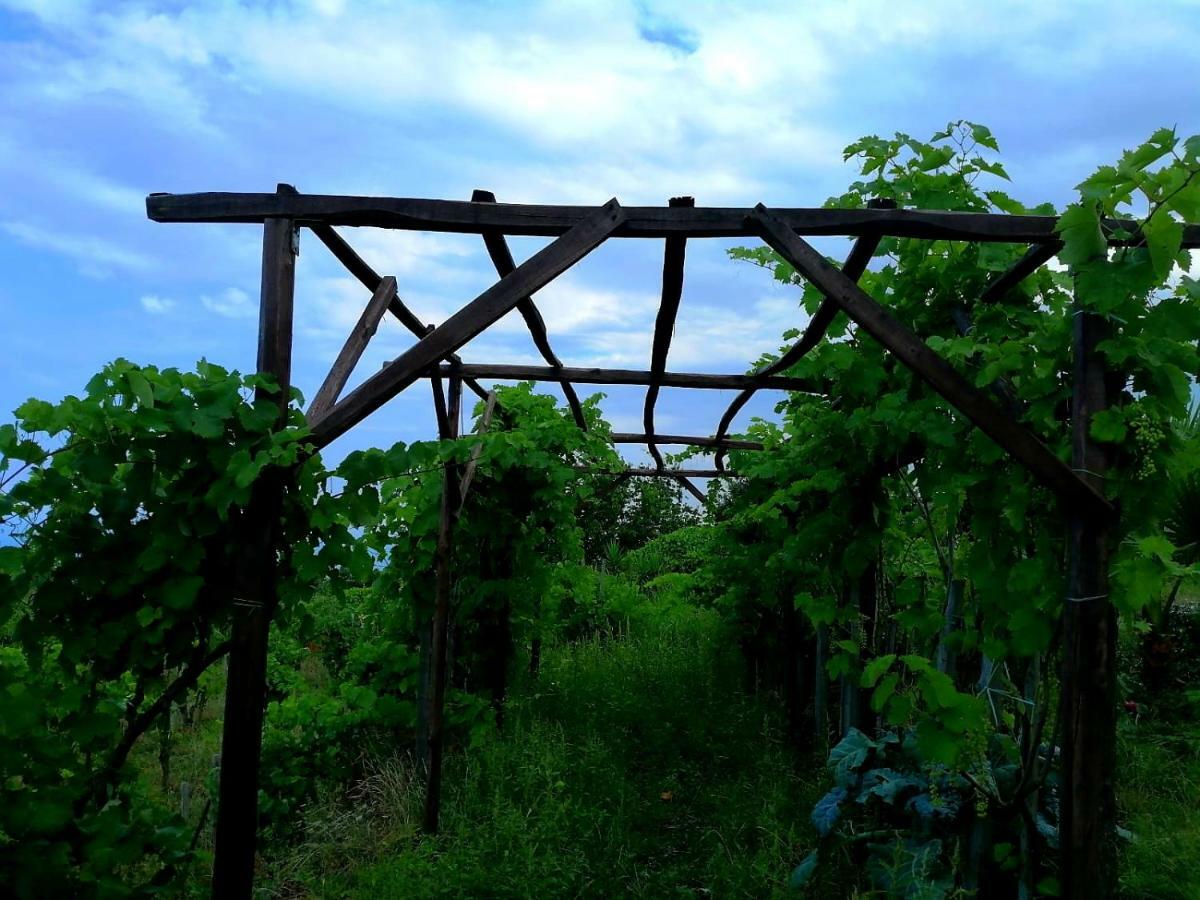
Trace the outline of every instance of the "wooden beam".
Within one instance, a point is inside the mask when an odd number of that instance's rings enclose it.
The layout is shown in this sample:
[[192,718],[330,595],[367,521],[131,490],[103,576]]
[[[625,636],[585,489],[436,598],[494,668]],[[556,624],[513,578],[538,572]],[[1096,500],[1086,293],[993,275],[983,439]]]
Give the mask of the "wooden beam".
[[430,379],[437,426],[439,437],[449,434],[450,429],[446,397],[443,388],[443,381],[439,373]]
[[[517,303],[517,309],[525,321],[533,342],[545,361],[553,367],[562,369],[562,363],[551,347],[544,320],[531,297],[524,297]],[[509,247],[503,233],[489,230],[483,234],[486,249],[498,274],[502,277],[514,270],[516,266]],[[568,379],[560,379],[559,384],[577,425],[582,430],[587,430],[587,422],[577,394]],[[476,189],[472,196],[472,202],[496,203],[495,195],[491,192]]]
[[910,330],[884,309],[807,243],[790,231],[785,223],[760,204],[751,217],[752,224],[766,241],[827,297],[831,298],[863,329],[887,348],[901,362],[913,371],[1043,483],[1063,498],[1080,504],[1094,514],[1110,517],[1113,513],[1112,505],[1094,487],[1082,480],[1031,432],[1017,421],[1009,417]]
[[[1067,592],[1062,615],[1063,650],[1060,683],[1060,720],[1062,725],[1062,772],[1060,833],[1062,896],[1071,900],[1103,900],[1115,894],[1117,867],[1114,791],[1117,713],[1117,617],[1110,597],[1109,552],[1111,537],[1117,533],[1112,520],[1095,516],[1082,505],[1068,510],[1068,557]],[[1091,421],[1108,406],[1105,357],[1096,347],[1111,336],[1113,330],[1105,317],[1086,311],[1077,299],[1073,319],[1072,467],[1099,492],[1110,464],[1108,452],[1090,438]]]
[[[382,278],[330,225],[319,223],[314,223],[308,226],[313,233],[360,283],[373,293],[377,290]],[[423,338],[434,326],[422,322],[403,302],[397,294],[389,301],[388,310],[405,327],[418,338]],[[483,400],[488,392],[468,378],[464,383]],[[462,362],[456,355],[445,357],[449,363]]]
[[324,446],[349,429],[423,375],[433,364],[453,353],[515,307],[521,298],[531,295],[585,256],[606,239],[623,219],[623,211],[615,199],[597,209],[576,227],[544,248],[448,319],[441,326],[350,393],[312,426],[316,445]]
[[[479,379],[522,381],[557,381],[564,376],[576,384],[594,384],[647,385],[651,383],[652,373],[647,370],[635,370],[567,367],[559,369],[521,365],[497,364],[464,364],[458,367],[442,366],[436,370],[444,376],[454,370]],[[664,373],[660,383],[665,387],[700,389],[741,389],[752,385],[764,389],[819,393],[824,392],[824,384],[817,384],[808,379],[779,376],[762,378],[752,375],[732,375],[697,373]],[[429,377],[434,371],[428,370],[419,377]]]
[[[840,308],[833,302],[826,298],[813,316],[800,339],[776,360],[757,371],[755,375],[772,375],[787,370],[817,346],[826,334]],[[864,235],[856,240],[841,270],[848,277],[857,281],[866,270],[881,240],[881,235]],[[752,386],[736,396],[720,419],[716,433],[717,438],[724,438],[737,415],[758,390]],[[874,199],[868,203],[870,208],[881,209],[893,209],[897,206],[893,200]],[[714,460],[717,468],[724,468],[725,452],[718,452]]]
[[631,467],[619,470],[601,468],[585,465],[578,465],[573,468],[581,472],[598,475],[621,475],[625,477],[664,477],[675,478],[679,476],[701,478],[745,478],[745,475],[718,469],[660,469],[652,467]]
[[[644,402],[643,423],[648,439],[648,449],[658,468],[664,468],[664,460],[653,439],[654,431],[654,410],[659,394],[673,332],[682,295],[686,245],[686,236],[673,236],[667,237],[664,253],[661,296],[653,334],[651,357],[651,379]],[[693,197],[677,197],[669,199],[669,208],[690,208],[695,206]]]
[[687,476],[676,473],[675,478],[702,506],[706,501],[706,495],[696,487]]
[[[439,828],[441,779],[444,742],[444,712],[447,677],[447,640],[452,576],[454,511],[458,508],[456,465],[448,460],[443,466],[443,482],[440,503],[440,515],[435,554],[435,605],[431,633],[430,707],[428,717],[428,766],[423,813],[423,830],[428,834],[436,834]],[[449,433],[442,437],[457,439],[463,382],[456,377],[450,380],[448,404]]]
[[995,278],[980,295],[979,302],[985,304],[998,302],[1022,281],[1055,256],[1062,249],[1061,241],[1050,241],[1045,243],[1034,245],[1008,269]]
[[[456,519],[461,514],[482,452],[482,443],[478,443],[473,448],[468,462],[465,467],[458,490],[458,504],[455,514]],[[475,430],[476,433],[481,435],[486,433],[490,425],[496,406],[496,394],[492,391],[488,396],[484,411]]]
[[385,276],[380,282],[356,323],[311,403],[307,415],[310,421],[321,417],[333,406],[378,327],[380,321],[392,298],[396,296],[397,285],[395,277]]
[[[232,222],[259,223],[269,218],[291,217],[302,222],[477,234],[494,231],[510,235],[560,236],[587,219],[595,207],[474,203],[462,201],[382,197],[213,192],[188,194],[153,193],[146,200],[148,218],[161,222]],[[1056,240],[1057,217],[908,209],[885,210],[873,209],[788,208],[774,212],[794,233],[809,236],[877,234],[913,238],[1033,244]],[[679,235],[695,238],[741,237],[754,235],[747,222],[749,208],[692,208],[630,207],[613,236],[656,238]],[[1120,230],[1132,235],[1112,245],[1139,244],[1143,241],[1137,222],[1105,220],[1110,233]],[[1183,247],[1200,247],[1200,225],[1185,225]]]
[[[267,656],[270,621],[278,600],[276,579],[280,537],[280,522],[286,474],[271,467],[254,484],[241,529],[242,555],[235,580],[237,595],[233,598],[230,648],[223,719],[212,887],[213,898],[248,898],[252,896],[257,840],[259,779],[263,723],[266,701]],[[264,224],[257,370],[274,378],[281,391],[271,396],[263,387],[256,390],[257,399],[275,401],[281,422],[286,414],[290,389],[296,238],[294,223],[286,219],[273,219]]]
[[[705,436],[690,436],[667,434],[655,434],[653,438],[654,442],[663,445],[681,445],[743,450],[763,450],[764,446],[761,442],[730,439],[721,439]],[[613,433],[610,437],[613,444],[646,444],[652,439],[649,435],[633,433]]]

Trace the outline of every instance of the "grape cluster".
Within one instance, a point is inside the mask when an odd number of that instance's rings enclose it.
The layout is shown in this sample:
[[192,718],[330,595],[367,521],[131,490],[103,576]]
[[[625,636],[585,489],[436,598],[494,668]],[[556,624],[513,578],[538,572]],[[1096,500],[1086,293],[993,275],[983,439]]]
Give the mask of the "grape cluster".
[[1158,467],[1154,457],[1155,452],[1166,439],[1166,431],[1162,424],[1143,413],[1134,418],[1130,423],[1140,462],[1134,476],[1140,480],[1150,479],[1157,471]]

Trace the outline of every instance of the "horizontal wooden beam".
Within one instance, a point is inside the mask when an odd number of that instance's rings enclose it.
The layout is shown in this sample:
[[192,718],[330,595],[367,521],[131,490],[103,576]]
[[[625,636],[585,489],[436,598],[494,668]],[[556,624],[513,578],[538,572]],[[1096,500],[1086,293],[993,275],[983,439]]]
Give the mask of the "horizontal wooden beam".
[[[596,208],[591,206],[528,205],[425,199],[301,194],[211,192],[187,194],[154,193],[146,198],[148,218],[161,222],[229,222],[260,223],[269,218],[292,218],[303,224],[317,223],[445,232],[482,234],[490,231],[511,235],[559,236],[586,219]],[[1057,217],[906,209],[869,209],[787,208],[772,211],[793,232],[807,236],[876,234],[911,238],[1020,243],[1042,243],[1055,240]],[[754,235],[747,225],[748,208],[682,207],[631,207],[613,236],[658,238],[677,236],[700,238],[742,237]],[[1127,243],[1141,242],[1136,222],[1109,220],[1110,228],[1125,230],[1134,235]],[[1183,247],[1200,247],[1200,225],[1185,226]]]
[[648,444],[652,441],[657,444],[693,446],[743,450],[763,450],[764,446],[761,442],[731,439],[722,439],[706,436],[688,436],[656,433],[651,439],[651,435],[632,433],[613,433],[610,440],[616,444]]
[[[623,219],[623,210],[614,199],[592,211],[591,215],[570,231],[543,248],[428,334],[415,345],[360,385],[312,425],[314,443],[319,447],[325,446],[376,410],[419,378],[440,360],[453,353],[516,307],[520,299],[535,293],[600,245]],[[466,377],[466,372],[452,372],[457,377]]]
[[744,478],[748,476],[728,471],[715,469],[682,469],[634,467],[619,470],[599,468],[588,466],[576,466],[577,471],[598,475],[607,475],[629,477],[668,477],[674,479],[679,477],[710,478]]
[[767,243],[827,297],[834,300],[859,327],[866,331],[1037,478],[1061,497],[1077,503],[1095,514],[1110,516],[1115,512],[1107,499],[1071,470],[1070,466],[1050,451],[1032,431],[1000,409],[921,339],[836,268],[809,244],[789,230],[785,222],[760,204],[750,221]]
[[[650,385],[653,375],[647,370],[608,369],[571,367],[546,367],[500,364],[464,364],[458,366],[442,365],[437,372],[445,377],[456,371],[464,377],[519,381],[557,382],[565,378],[570,382],[582,384]],[[809,379],[781,376],[762,377],[751,375],[734,375],[695,373],[668,373],[662,375],[660,384],[665,387],[704,389],[740,389],[752,386],[765,390],[779,390],[816,393],[823,393],[823,387]],[[425,372],[422,377],[430,377],[434,372]]]

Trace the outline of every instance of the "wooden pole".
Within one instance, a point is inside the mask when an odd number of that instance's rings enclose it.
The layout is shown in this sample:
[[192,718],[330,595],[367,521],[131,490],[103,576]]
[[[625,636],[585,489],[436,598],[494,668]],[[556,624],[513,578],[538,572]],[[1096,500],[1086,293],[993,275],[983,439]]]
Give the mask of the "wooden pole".
[[[1108,556],[1111,522],[1078,502],[1070,508],[1067,596],[1063,612],[1064,647],[1061,680],[1063,791],[1060,826],[1062,895],[1069,900],[1102,900],[1113,895],[1116,881],[1114,770],[1116,717],[1116,615],[1109,598]],[[1088,436],[1092,417],[1107,407],[1105,365],[1095,347],[1110,335],[1109,324],[1100,316],[1077,307],[1074,318],[1074,381],[1072,415],[1072,468],[1100,493],[1108,464],[1106,452]]]
[[[648,450],[660,470],[666,465],[654,439],[654,412],[666,366],[667,358],[682,295],[686,249],[686,236],[673,236],[667,238],[665,244],[661,297],[652,340],[651,363],[651,379],[645,398],[643,416],[644,427],[648,438]],[[694,208],[694,199],[690,197],[676,197],[669,200],[670,208]]]
[[[562,363],[552,349],[543,317],[531,297],[525,297],[517,304],[517,310],[525,321],[533,342],[545,361],[552,367],[562,368]],[[504,277],[515,269],[516,265],[504,235],[496,232],[485,232],[483,236],[486,248],[499,276]],[[582,430],[587,431],[587,424],[583,409],[576,392],[569,380],[563,379],[559,383],[577,426]],[[489,191],[477,189],[473,192],[472,202],[496,203],[495,195]]]
[[[436,834],[439,828],[441,775],[444,738],[444,710],[447,674],[447,641],[451,585],[453,524],[458,505],[459,478],[454,462],[446,462],[443,468],[443,484],[435,560],[436,595],[431,644],[431,693],[428,721],[428,766],[423,821],[423,828],[427,834]],[[448,414],[450,439],[458,438],[458,424],[462,392],[462,379],[452,375],[449,384]]]
[[[277,601],[276,583],[279,528],[285,472],[267,472],[256,482],[245,515],[246,552],[238,579],[239,596],[235,599],[226,689],[212,887],[213,898],[250,898],[253,887],[258,817],[258,784],[266,690],[266,668],[270,619]],[[281,390],[278,399],[281,420],[286,414],[290,384],[293,303],[297,230],[290,219],[269,219],[264,225],[264,234],[257,371],[274,376]],[[258,399],[268,395],[259,388]]]

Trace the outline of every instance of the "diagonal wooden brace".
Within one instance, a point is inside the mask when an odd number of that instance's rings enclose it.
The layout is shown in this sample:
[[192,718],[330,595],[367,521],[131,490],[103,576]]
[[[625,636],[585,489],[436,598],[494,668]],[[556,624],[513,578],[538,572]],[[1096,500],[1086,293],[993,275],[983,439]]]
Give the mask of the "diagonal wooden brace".
[[1114,515],[1114,509],[1105,497],[1078,475],[1043,444],[1037,436],[1001,410],[916,335],[882,307],[760,203],[746,221],[766,242],[864,330],[886,347],[902,363],[920,377],[1044,484],[1063,498],[1073,500],[1097,514],[1107,517]]
[[[473,448],[461,478],[458,493],[458,503],[454,513],[456,518],[461,515],[481,456],[483,447],[482,443],[477,443]],[[497,399],[494,391],[489,392],[484,411],[475,430],[476,434],[483,435],[488,431],[496,408]]]
[[[756,376],[769,376],[785,371],[818,346],[830,327],[839,309],[836,303],[826,299],[814,314],[800,339],[776,360],[755,372]],[[881,240],[881,235],[861,235],[855,242],[841,269],[846,276],[856,281],[864,274]],[[753,386],[745,389],[735,397],[720,420],[715,435],[719,440],[726,437],[735,417],[754,395],[758,388]],[[725,448],[720,448],[715,456],[714,461],[717,468],[724,470]],[[882,205],[871,208],[889,208]]]
[[458,349],[517,306],[521,299],[539,290],[602,243],[624,220],[624,211],[614,198],[522,264],[448,319],[444,323],[357,388],[312,425],[314,440],[318,447],[325,446],[376,410],[419,378],[433,365]]
[[333,406],[379,325],[380,321],[397,292],[396,278],[386,275],[379,284],[343,346],[330,370],[311,403],[307,415],[310,421],[319,419]]

